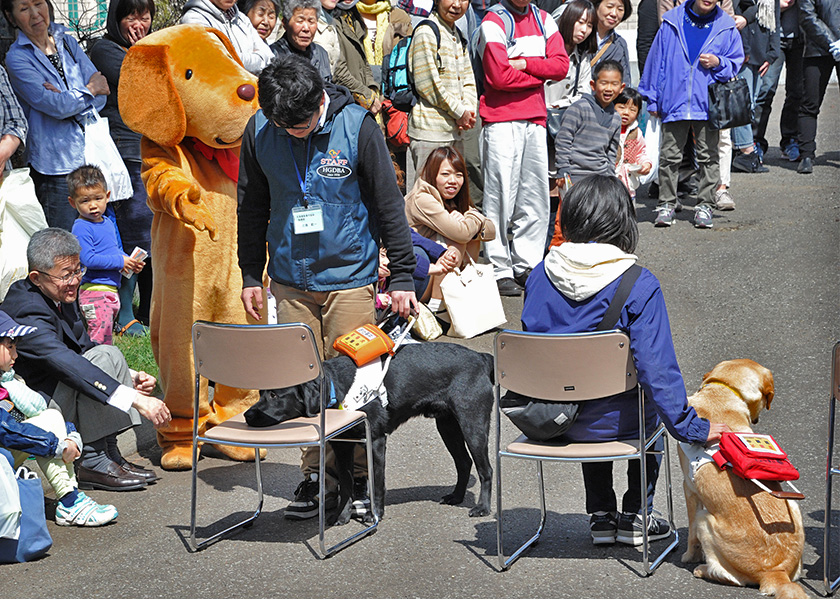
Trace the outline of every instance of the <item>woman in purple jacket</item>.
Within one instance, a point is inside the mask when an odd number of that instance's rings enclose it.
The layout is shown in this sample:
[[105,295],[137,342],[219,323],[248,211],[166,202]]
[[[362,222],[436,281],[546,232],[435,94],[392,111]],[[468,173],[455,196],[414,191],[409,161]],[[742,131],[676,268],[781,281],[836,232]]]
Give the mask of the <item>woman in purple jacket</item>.
[[655,226],[668,227],[675,221],[678,174],[686,139],[693,130],[700,177],[694,225],[699,228],[711,228],[716,189],[719,182],[718,131],[710,128],[708,122],[708,88],[711,83],[728,81],[737,75],[745,58],[742,42],[733,19],[717,6],[717,0],[688,0],[665,14],[648,56],[638,90],[647,100],[649,114],[661,117],[662,125],[659,171],[659,198]]
[[[593,331],[603,318],[625,271],[635,264],[637,256],[633,255],[638,236],[633,204],[625,187],[615,176],[593,175],[578,182],[563,201],[561,221],[565,243],[551,248],[544,261],[534,269],[527,282],[522,318],[522,330],[545,333],[573,333]],[[616,327],[628,333],[639,380],[649,401],[646,405],[646,428],[651,434],[661,419],[671,436],[680,441],[704,444],[718,439],[725,425],[709,423],[688,406],[684,383],[676,358],[665,304],[658,279],[643,268],[622,309]],[[632,545],[642,544],[640,463],[628,460],[628,489],[623,498],[622,512],[617,515],[617,504],[612,482],[612,462],[582,463],[591,533],[594,544],[609,544],[618,541]],[[638,402],[634,391],[581,404],[578,417],[563,437],[567,441],[588,442],[638,438]],[[670,532],[667,521],[648,515],[648,540],[664,539]],[[647,501],[651,509],[659,468],[658,457],[649,457],[647,465],[648,480]]]

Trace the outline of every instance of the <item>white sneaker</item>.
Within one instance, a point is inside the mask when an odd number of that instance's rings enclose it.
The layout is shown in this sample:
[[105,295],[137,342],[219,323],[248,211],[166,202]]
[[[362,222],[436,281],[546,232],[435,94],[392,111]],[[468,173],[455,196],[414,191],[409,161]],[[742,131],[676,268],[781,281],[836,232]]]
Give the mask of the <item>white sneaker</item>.
[[80,490],[75,503],[69,508],[60,503],[56,506],[55,521],[58,526],[71,526],[92,527],[104,525],[115,520],[118,515],[117,509],[111,505],[99,505]]
[[715,191],[715,208],[722,211],[735,210],[735,204],[733,199],[727,188],[723,188]]

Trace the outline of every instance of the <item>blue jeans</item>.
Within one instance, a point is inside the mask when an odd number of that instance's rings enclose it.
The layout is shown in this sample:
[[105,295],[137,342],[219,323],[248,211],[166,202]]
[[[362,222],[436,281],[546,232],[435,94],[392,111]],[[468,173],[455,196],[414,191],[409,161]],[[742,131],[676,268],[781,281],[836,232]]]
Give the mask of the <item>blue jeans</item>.
[[[762,77],[758,72],[759,66],[745,64],[739,73],[738,77],[747,81],[749,88],[753,113],[755,113],[756,97],[762,83]],[[735,149],[744,149],[753,146],[753,134],[752,125],[750,124],[732,129],[732,135],[733,145]]]
[[781,147],[785,147],[790,141],[798,139],[798,114],[803,92],[803,44],[800,38],[783,38],[781,42],[782,55],[769,67],[756,96],[756,110],[753,133],[754,140],[766,148],[768,144],[765,136],[775,96],[783,65],[786,69],[785,99],[780,118]]
[[71,231],[74,221],[79,216],[77,211],[69,202],[69,189],[66,182],[65,175],[47,175],[39,173],[30,166],[30,172],[34,185],[37,197],[43,209],[47,223],[51,227],[57,227]]

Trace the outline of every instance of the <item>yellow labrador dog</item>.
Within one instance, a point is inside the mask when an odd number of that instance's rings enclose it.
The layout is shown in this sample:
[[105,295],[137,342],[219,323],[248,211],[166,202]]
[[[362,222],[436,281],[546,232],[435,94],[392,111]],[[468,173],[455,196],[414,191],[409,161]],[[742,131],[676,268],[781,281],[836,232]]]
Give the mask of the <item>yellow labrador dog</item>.
[[[722,471],[714,464],[699,460],[702,447],[680,444],[679,456],[684,478],[684,488],[689,522],[688,549],[682,557],[684,563],[704,562],[693,571],[696,577],[738,586],[759,585],[761,593],[782,598],[806,598],[804,591],[795,581],[800,575],[804,542],[804,532],[798,503],[792,500],[781,500],[762,490],[750,481],[739,478],[729,470]],[[768,369],[751,360],[740,359],[721,362],[705,375],[700,390],[687,400],[699,415],[713,422],[726,423],[734,432],[751,432],[750,424],[757,423],[760,411],[769,408],[774,395],[773,375]],[[778,484],[766,483],[772,489],[781,489]]]

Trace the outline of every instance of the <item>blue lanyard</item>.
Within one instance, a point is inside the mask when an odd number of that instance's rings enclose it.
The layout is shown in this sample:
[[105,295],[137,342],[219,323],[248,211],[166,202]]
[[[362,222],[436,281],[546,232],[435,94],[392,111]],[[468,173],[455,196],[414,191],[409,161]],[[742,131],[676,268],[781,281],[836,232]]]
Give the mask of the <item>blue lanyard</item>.
[[294,157],[293,147],[290,139],[286,139],[289,145],[292,160],[301,191],[304,197],[303,200],[305,207],[308,207],[308,202],[306,198],[306,192],[308,181],[308,168],[311,140],[311,135],[307,137],[307,142],[305,160],[305,167],[304,176],[302,179],[298,166]]

